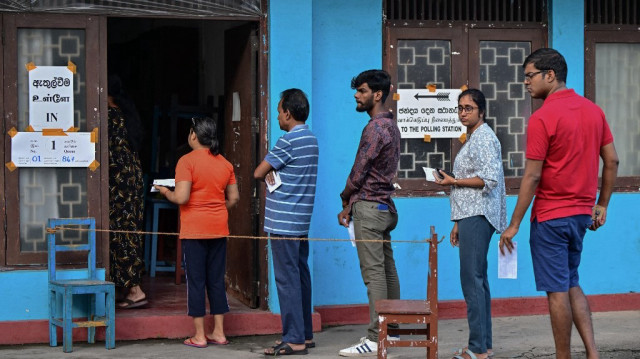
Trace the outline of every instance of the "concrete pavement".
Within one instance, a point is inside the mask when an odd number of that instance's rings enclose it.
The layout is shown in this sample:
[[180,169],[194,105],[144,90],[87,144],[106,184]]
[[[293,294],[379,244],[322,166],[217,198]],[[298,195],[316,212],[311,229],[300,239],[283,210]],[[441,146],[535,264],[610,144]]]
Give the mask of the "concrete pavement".
[[[278,335],[233,337],[229,346],[210,346],[204,349],[191,348],[183,345],[181,340],[160,340],[118,341],[115,349],[106,351],[103,341],[95,344],[74,343],[74,353],[64,354],[61,345],[52,348],[47,345],[0,346],[0,357],[13,359],[52,358],[81,358],[85,359],[100,358],[152,358],[156,359],[183,358],[224,358],[253,359],[266,357],[262,354],[263,348],[271,345]],[[494,317],[493,324],[495,359],[510,358],[537,358],[550,359],[555,358],[553,342],[548,316]],[[629,311],[625,312],[599,312],[593,314],[596,340],[602,359],[633,359],[640,358],[640,311]],[[326,328],[315,334],[316,348],[312,349],[305,358],[339,358],[337,354],[339,350],[356,342],[366,333],[366,325],[349,325]],[[467,338],[467,327],[466,320],[440,320],[439,327],[439,359],[449,359],[454,349],[464,345]],[[425,358],[425,349],[390,348],[388,359]],[[584,350],[579,336],[574,328],[572,342],[573,358],[584,358]]]

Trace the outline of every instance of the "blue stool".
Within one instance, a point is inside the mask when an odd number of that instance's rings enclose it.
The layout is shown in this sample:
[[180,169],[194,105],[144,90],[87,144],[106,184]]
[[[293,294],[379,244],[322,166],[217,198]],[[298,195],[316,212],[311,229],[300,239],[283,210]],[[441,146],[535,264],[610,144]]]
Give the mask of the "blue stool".
[[157,262],[157,251],[159,212],[163,209],[177,209],[176,205],[164,199],[154,198],[148,198],[146,202],[147,214],[147,218],[152,215],[152,221],[146,220],[146,231],[154,233],[145,235],[145,267],[151,278],[156,276],[156,271],[175,271],[175,266],[162,262]]
[[[57,337],[56,326],[63,327],[63,352],[72,352],[72,330],[79,327],[88,328],[88,343],[95,343],[95,326],[106,326],[105,343],[106,350],[115,348],[115,283],[97,279],[96,274],[95,218],[84,218],[82,219],[49,219],[47,226],[48,258],[49,290],[49,324],[50,346],[57,347]],[[82,279],[56,279],[56,253],[65,251],[88,251],[87,268],[87,277]],[[56,234],[59,226],[89,226],[87,245],[56,245]],[[73,321],[73,297],[77,294],[88,295],[88,313],[86,321]],[[105,306],[105,317],[96,317],[96,307],[99,300],[104,300]],[[61,320],[57,314],[57,294],[63,295],[63,310]]]

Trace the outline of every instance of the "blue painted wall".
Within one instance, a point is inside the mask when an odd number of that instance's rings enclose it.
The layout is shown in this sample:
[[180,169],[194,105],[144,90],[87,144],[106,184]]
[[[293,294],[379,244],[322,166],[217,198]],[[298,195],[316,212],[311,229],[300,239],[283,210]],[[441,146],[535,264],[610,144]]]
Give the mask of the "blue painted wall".
[[585,49],[584,44],[584,1],[580,0],[551,0],[551,15],[549,23],[550,28],[549,39],[549,46],[559,51],[565,58],[568,67],[567,86],[574,89],[579,94],[584,95],[584,53]]
[[[279,127],[277,116],[277,110],[281,91],[290,88],[298,88],[304,91],[307,95],[312,108],[314,103],[312,87],[312,0],[274,0],[269,2],[269,52],[269,114],[270,124],[268,141],[270,149],[284,133]],[[280,313],[278,298],[273,273],[273,265],[269,255],[269,295],[267,299],[269,307],[274,313]],[[307,123],[313,128],[313,113],[310,113]],[[313,271],[313,259],[310,255],[309,266]],[[313,243],[309,251],[313,252]]]
[[[48,319],[48,272],[45,270],[18,270],[10,271],[0,272],[0,321],[35,320]],[[87,277],[87,270],[60,270],[56,272],[59,279],[73,279]],[[86,316],[86,300],[80,300],[81,296],[74,296],[74,316]],[[97,274],[98,278],[104,280],[105,276],[105,269],[98,269]],[[61,313],[62,307],[62,300],[60,296],[58,300],[58,313]],[[98,305],[97,310],[98,314],[104,313],[104,305]]]

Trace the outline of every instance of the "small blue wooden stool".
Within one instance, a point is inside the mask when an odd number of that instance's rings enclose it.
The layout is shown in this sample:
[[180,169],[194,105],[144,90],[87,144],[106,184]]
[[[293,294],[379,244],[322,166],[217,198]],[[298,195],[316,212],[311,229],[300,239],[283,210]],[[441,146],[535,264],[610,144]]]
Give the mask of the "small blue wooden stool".
[[[115,283],[96,279],[96,272],[95,218],[84,218],[80,219],[49,219],[47,226],[48,256],[49,290],[49,324],[50,346],[57,346],[57,339],[56,326],[63,327],[63,352],[72,352],[72,328],[88,328],[88,343],[95,343],[95,326],[106,326],[105,345],[107,349],[115,349]],[[56,253],[64,251],[88,251],[87,269],[88,275],[86,279],[68,279],[62,280],[56,278]],[[58,226],[88,226],[88,245],[56,245],[56,231],[60,230]],[[83,294],[88,296],[88,313],[86,321],[73,321],[73,297],[77,294]],[[105,317],[96,317],[96,305],[100,299],[105,301]],[[61,319],[57,314],[57,294],[63,295],[63,311]]]

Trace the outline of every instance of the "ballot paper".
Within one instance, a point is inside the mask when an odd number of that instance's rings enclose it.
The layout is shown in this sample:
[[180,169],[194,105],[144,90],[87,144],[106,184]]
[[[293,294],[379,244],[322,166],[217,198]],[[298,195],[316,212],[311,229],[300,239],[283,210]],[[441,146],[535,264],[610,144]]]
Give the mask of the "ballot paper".
[[355,239],[354,223],[355,222],[351,221],[349,223],[348,231],[352,246],[354,247],[356,246]]
[[[153,181],[153,185],[157,185],[161,186],[174,188],[175,186],[175,179],[156,179]],[[151,186],[151,188],[150,192],[159,192],[155,187]]]
[[422,167],[425,173],[426,179],[428,181],[435,182],[436,180],[433,173],[437,170],[436,169],[428,167]]
[[265,182],[270,193],[271,193],[274,191],[282,184],[280,176],[278,172],[274,170],[273,173],[274,184],[272,185],[265,181]]
[[505,252],[504,256],[500,251],[500,249],[498,246],[498,278],[503,279],[517,279],[517,242],[513,242],[513,248],[511,254],[505,246],[504,250]]

